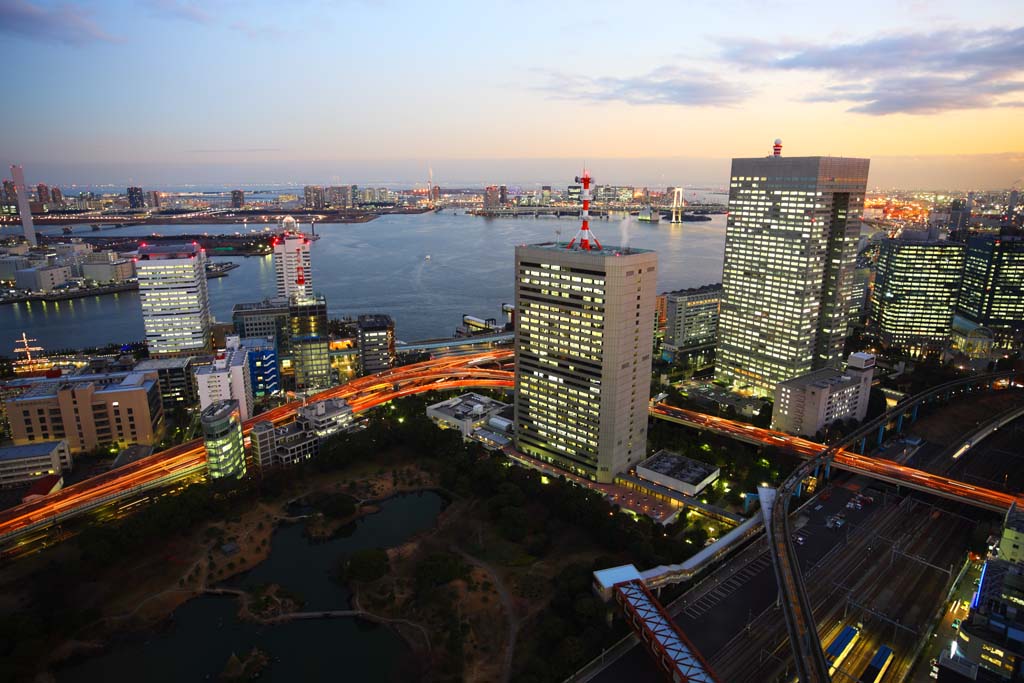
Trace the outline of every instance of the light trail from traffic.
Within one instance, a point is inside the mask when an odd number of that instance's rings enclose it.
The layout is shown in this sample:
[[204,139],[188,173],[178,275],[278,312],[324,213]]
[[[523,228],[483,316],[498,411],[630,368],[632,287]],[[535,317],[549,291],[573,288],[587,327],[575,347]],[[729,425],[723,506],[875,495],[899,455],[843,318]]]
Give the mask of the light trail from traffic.
[[[196,439],[63,489],[40,500],[20,505],[0,513],[0,541],[7,541],[23,533],[85,512],[125,496],[199,474],[205,469],[206,457],[203,439]],[[346,384],[323,391],[309,397],[308,402],[340,397],[350,401],[354,412],[362,412],[397,398],[427,391],[486,387],[507,388],[513,385],[512,372],[484,367],[493,364],[500,365],[511,357],[511,350],[498,350],[450,358],[442,358],[401,367],[354,380]],[[242,426],[246,435],[257,422],[267,421],[280,425],[294,419],[296,411],[305,403],[297,399],[247,420]]]
[[[200,474],[205,467],[206,454],[202,439],[196,439],[63,489],[41,500],[20,505],[0,513],[0,541],[6,541],[23,532],[77,515],[121,497]],[[514,386],[513,372],[500,368],[512,360],[513,350],[499,349],[461,356],[440,358],[397,368],[351,381],[310,396],[306,402],[337,398],[346,399],[357,414],[399,398],[428,391],[476,388],[510,388]],[[948,478],[842,450],[836,454],[835,464],[849,470],[939,493],[969,502],[976,501],[995,509],[1007,509],[1015,496],[967,484]],[[808,440],[730,420],[662,404],[650,408],[653,416],[757,444],[780,447],[809,459],[826,447]],[[278,425],[291,421],[304,402],[295,400],[251,418],[242,425],[246,435],[257,422],[268,421]]]

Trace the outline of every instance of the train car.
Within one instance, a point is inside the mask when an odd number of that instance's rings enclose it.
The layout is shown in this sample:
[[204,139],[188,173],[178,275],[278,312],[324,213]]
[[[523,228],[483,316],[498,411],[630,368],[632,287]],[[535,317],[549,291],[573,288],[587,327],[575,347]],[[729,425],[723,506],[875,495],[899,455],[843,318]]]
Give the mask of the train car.
[[878,683],[882,681],[894,657],[893,650],[887,646],[883,645],[877,651],[868,666],[861,675],[859,679],[861,683]]
[[827,647],[825,651],[826,660],[829,665],[829,671],[830,675],[834,675],[836,671],[852,649],[859,638],[860,633],[858,628],[851,626],[846,626],[840,632],[831,642]]

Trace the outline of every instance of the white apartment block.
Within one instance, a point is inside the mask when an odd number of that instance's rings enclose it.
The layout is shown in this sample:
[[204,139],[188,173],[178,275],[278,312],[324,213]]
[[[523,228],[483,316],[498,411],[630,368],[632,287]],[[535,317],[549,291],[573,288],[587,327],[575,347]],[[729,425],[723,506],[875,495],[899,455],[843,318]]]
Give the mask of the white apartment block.
[[201,409],[205,409],[210,405],[219,401],[234,399],[239,403],[240,417],[243,422],[252,416],[253,408],[253,396],[247,350],[236,347],[219,351],[212,365],[198,367],[195,372],[196,386]]
[[830,367],[814,371],[778,384],[775,390],[775,400],[772,421],[773,429],[796,435],[812,436],[830,424],[841,419],[863,420],[867,412],[876,356],[868,353],[852,353],[849,358],[845,372]]

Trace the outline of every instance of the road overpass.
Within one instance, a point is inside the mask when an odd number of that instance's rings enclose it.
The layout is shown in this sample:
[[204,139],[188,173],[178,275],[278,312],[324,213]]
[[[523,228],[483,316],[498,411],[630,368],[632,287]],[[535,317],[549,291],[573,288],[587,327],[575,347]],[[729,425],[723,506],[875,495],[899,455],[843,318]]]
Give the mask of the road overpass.
[[[805,478],[822,466],[826,466],[835,459],[849,446],[877,432],[883,433],[886,425],[895,418],[900,424],[909,410],[914,415],[921,404],[975,388],[991,388],[1013,379],[1015,373],[1009,372],[959,379],[934,387],[901,401],[896,407],[879,417],[864,424],[840,442],[824,448],[797,468],[779,487],[774,498],[764,508],[770,553],[781,597],[781,604],[786,621],[799,680],[803,683],[828,683],[831,679],[818,634],[811,606],[793,544],[789,516],[789,503]],[[969,499],[979,501],[989,499],[974,487],[967,487],[975,490],[970,492]],[[911,470],[914,479],[922,483],[927,473]],[[949,490],[941,489],[944,493],[949,494]],[[997,494],[988,490],[987,494]]]
[[[206,466],[206,454],[202,439],[196,439],[65,488],[42,499],[14,507],[0,513],[0,544],[9,544],[23,535],[69,519],[121,499],[203,474]],[[336,397],[346,399],[357,413],[401,397],[433,390],[451,390],[465,388],[507,388],[513,385],[512,372],[500,369],[501,364],[511,358],[511,351],[501,350],[451,358],[443,358],[405,366],[354,380],[346,384],[323,391],[309,398],[312,402]],[[260,421],[282,424],[292,421],[304,401],[293,401],[251,418],[242,425],[246,434]]]
[[[970,485],[951,478],[900,465],[896,462],[869,457],[844,448],[832,450],[831,459],[820,465],[826,469],[833,467],[970,505],[1002,513],[1018,498],[1014,495]],[[725,436],[755,445],[776,447],[793,453],[809,460],[817,459],[828,446],[788,434],[722,418],[658,403],[649,410],[653,417]],[[876,429],[876,424],[869,430],[872,434]]]

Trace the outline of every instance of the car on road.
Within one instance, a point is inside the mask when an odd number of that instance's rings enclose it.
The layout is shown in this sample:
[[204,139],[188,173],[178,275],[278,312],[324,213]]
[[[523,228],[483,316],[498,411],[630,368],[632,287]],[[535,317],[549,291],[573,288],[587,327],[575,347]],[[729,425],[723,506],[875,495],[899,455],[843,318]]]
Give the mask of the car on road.
[[952,628],[955,630],[959,630],[960,627],[963,621],[959,618],[953,620],[952,624]]
[[794,542],[799,545],[803,545],[806,541],[806,537],[804,535],[797,533],[793,537]]

